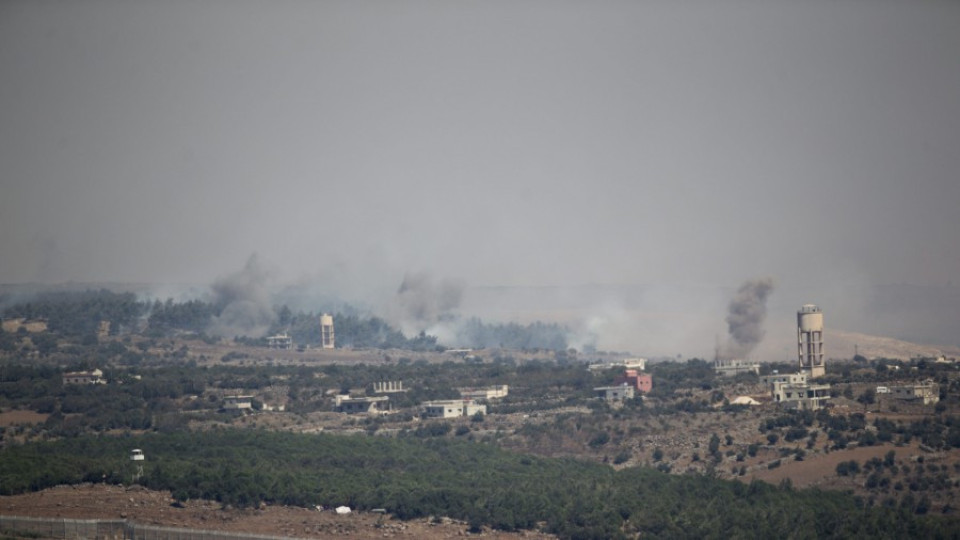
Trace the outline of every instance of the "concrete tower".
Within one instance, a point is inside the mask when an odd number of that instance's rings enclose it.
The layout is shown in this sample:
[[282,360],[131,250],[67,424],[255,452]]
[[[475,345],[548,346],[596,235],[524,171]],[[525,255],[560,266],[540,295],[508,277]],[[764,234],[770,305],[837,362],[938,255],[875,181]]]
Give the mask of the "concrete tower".
[[800,371],[808,373],[810,378],[822,377],[825,373],[823,350],[823,314],[818,306],[811,304],[806,304],[797,312],[798,332],[798,354]]
[[335,340],[333,316],[325,313],[320,316],[321,334],[321,347],[324,349],[331,349],[335,348]]

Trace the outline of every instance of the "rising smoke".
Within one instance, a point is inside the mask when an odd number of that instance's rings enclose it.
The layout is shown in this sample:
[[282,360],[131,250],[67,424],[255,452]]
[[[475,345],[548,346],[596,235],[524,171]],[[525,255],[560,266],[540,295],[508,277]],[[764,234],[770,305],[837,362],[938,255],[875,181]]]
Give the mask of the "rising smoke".
[[765,334],[763,327],[764,320],[766,316],[766,304],[767,298],[773,289],[773,282],[771,278],[761,278],[747,281],[741,285],[736,294],[729,304],[728,313],[726,320],[731,341],[728,345],[726,352],[729,357],[744,358],[761,342]]
[[276,320],[276,314],[271,304],[268,288],[269,273],[262,265],[257,255],[253,253],[242,270],[216,280],[211,287],[214,296],[213,303],[221,310],[219,316],[213,318],[208,330],[211,334],[223,337],[245,336],[252,337],[262,337],[267,334],[271,326]]
[[411,274],[406,274],[395,296],[392,308],[393,318],[403,332],[409,335],[432,330],[453,317],[453,311],[459,307],[463,296],[464,286],[461,282],[450,280],[437,280],[425,271]]

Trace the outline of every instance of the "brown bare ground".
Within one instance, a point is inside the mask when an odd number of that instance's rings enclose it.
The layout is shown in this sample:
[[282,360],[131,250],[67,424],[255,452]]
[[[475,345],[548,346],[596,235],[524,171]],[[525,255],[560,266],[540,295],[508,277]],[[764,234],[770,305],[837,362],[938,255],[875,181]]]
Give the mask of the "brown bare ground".
[[431,540],[469,536],[496,539],[551,539],[555,536],[529,531],[511,533],[487,530],[477,534],[470,534],[465,523],[445,518],[402,521],[377,513],[361,512],[339,515],[329,509],[321,511],[295,507],[264,505],[256,509],[223,508],[217,502],[188,500],[182,507],[176,507],[170,493],[153,491],[136,486],[128,487],[99,484],[84,484],[76,486],[61,486],[35,493],[0,497],[0,514],[21,516],[84,519],[125,519],[139,524],[306,538],[413,538]]
[[777,484],[783,480],[789,478],[795,487],[801,488],[814,486],[827,487],[835,487],[833,480],[838,478],[836,474],[836,468],[839,463],[854,460],[861,464],[875,457],[883,458],[891,450],[895,450],[898,459],[903,459],[913,455],[922,454],[917,444],[913,443],[902,447],[887,445],[854,448],[826,453],[808,454],[804,461],[796,461],[791,457],[782,458],[782,465],[774,469],[758,469],[744,477],[748,481],[754,479],[762,480],[770,483]]
[[7,427],[16,425],[35,424],[44,423],[47,419],[49,415],[27,410],[12,410],[0,413],[0,427]]

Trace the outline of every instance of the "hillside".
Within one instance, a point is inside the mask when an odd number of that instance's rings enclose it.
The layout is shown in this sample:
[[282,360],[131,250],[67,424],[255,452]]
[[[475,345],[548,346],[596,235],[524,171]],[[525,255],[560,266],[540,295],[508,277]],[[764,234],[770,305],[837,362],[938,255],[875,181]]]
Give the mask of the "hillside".
[[825,344],[827,356],[833,358],[851,358],[856,354],[872,359],[882,358],[908,360],[919,356],[927,358],[944,355],[948,357],[960,357],[960,347],[952,346],[940,346],[919,344],[887,337],[837,330],[829,330],[829,334],[825,333]]

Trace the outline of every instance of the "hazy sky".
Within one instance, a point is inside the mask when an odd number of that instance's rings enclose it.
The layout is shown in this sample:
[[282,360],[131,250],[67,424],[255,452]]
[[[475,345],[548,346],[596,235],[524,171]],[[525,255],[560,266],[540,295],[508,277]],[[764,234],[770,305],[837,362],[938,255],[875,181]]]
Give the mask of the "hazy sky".
[[960,273],[960,1],[649,1],[615,2],[509,1],[0,1],[0,282],[106,281],[204,283],[238,268],[255,252],[283,281],[313,278],[396,288],[405,272],[426,271],[471,285],[680,284],[735,286],[746,278],[771,275],[779,286],[823,292],[858,284],[906,283],[943,285]]

